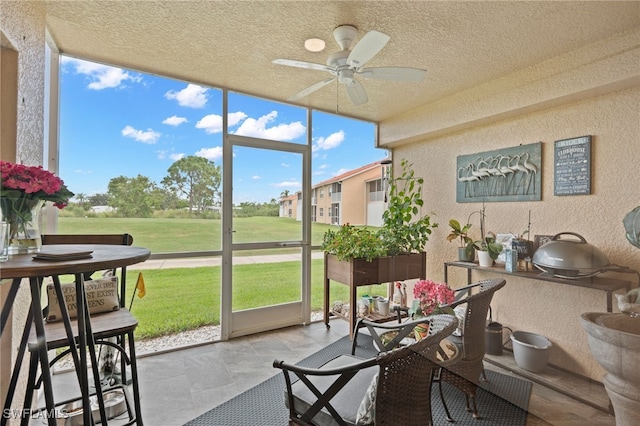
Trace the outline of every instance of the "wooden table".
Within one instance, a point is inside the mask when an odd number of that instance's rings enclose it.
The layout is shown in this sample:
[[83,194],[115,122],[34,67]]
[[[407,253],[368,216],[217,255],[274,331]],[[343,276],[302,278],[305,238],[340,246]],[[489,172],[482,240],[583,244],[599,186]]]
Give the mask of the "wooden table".
[[[0,280],[12,279],[8,293],[0,316],[0,338],[10,314],[20,285],[23,279],[28,279],[30,284],[31,308],[28,314],[14,367],[7,397],[4,405],[5,409],[10,407],[27,345],[27,339],[33,323],[39,341],[38,354],[42,375],[47,413],[54,413],[55,407],[45,336],[41,302],[41,283],[43,278],[55,275],[75,274],[76,280],[77,305],[82,307],[85,303],[84,282],[83,273],[92,271],[122,267],[142,262],[149,258],[151,252],[145,248],[120,245],[46,245],[46,251],[65,251],[69,252],[92,251],[92,257],[83,259],[52,261],[42,261],[33,259],[34,253],[14,255],[0,265]],[[84,316],[84,309],[78,309],[77,315],[79,340],[80,354],[73,357],[77,369],[86,372],[86,368],[78,368],[86,365],[86,347],[94,342],[89,318]],[[87,374],[79,375],[80,388],[82,392],[84,412],[84,425],[93,424],[89,398],[89,386]],[[67,329],[70,346],[75,347],[74,338],[69,317],[65,306],[61,307],[63,320]],[[59,294],[63,294],[58,280],[54,280],[55,291]],[[48,416],[48,425],[56,426],[56,419],[52,416]],[[7,418],[1,416],[2,425],[6,424]]]

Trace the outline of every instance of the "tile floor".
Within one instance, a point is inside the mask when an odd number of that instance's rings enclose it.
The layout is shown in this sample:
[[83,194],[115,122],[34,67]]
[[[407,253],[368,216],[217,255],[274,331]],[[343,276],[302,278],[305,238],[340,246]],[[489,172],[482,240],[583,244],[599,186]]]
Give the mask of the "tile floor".
[[[278,372],[271,366],[275,358],[295,363],[348,333],[347,322],[336,319],[331,322],[331,327],[328,331],[322,322],[314,323],[309,326],[292,327],[267,333],[163,353],[138,357],[143,417],[146,425],[157,426],[176,426],[181,425],[247,389],[265,380]],[[615,419],[607,414],[608,402],[604,389],[601,385],[584,381],[550,368],[542,374],[532,375],[517,367],[510,352],[505,350],[502,356],[487,356],[486,368],[495,369],[504,373],[520,374],[534,382],[527,425],[549,425],[566,426],[587,424],[601,426],[615,425]],[[65,373],[57,376],[75,376]],[[58,377],[53,380],[64,380]]]

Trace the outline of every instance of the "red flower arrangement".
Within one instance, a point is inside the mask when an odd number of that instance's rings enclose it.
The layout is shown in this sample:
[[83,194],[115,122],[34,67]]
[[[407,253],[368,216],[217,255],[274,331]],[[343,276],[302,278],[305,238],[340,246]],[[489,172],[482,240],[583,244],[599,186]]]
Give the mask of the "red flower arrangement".
[[420,280],[415,283],[413,291],[414,297],[417,303],[414,306],[415,314],[424,316],[433,314],[442,313],[453,314],[453,309],[447,306],[456,300],[454,290],[449,287],[445,284],[435,282],[431,280]]
[[10,239],[15,238],[18,234],[26,231],[26,224],[32,221],[32,210],[46,201],[52,201],[57,208],[62,209],[68,205],[70,199],[75,194],[68,190],[61,178],[39,166],[28,166],[8,162],[0,161],[1,186],[0,191],[0,205],[2,212],[2,219],[10,223]]
[[70,198],[74,195],[64,184],[63,180],[39,166],[28,166],[2,161],[0,161],[1,185],[1,195],[3,198],[16,200],[35,200],[52,201],[57,208],[61,209],[67,206]]

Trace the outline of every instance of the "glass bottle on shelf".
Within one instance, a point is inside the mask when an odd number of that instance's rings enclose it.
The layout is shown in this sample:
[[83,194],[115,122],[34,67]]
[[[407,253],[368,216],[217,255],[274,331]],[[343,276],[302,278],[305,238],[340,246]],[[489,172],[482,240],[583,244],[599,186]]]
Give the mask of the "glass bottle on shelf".
[[406,287],[406,283],[402,283],[401,294],[401,307],[407,307],[407,301],[408,303],[407,296]]
[[390,309],[392,309],[395,307],[401,307],[402,305],[401,283],[400,281],[394,283],[394,292],[392,300],[392,302],[390,305]]

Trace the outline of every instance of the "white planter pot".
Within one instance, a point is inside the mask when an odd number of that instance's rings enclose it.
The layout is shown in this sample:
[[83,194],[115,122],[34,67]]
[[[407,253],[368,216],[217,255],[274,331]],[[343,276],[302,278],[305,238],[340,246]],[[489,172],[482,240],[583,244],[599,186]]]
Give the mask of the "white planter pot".
[[493,263],[493,261],[490,256],[488,251],[486,251],[478,250],[477,253],[479,264],[482,267],[491,267]]

